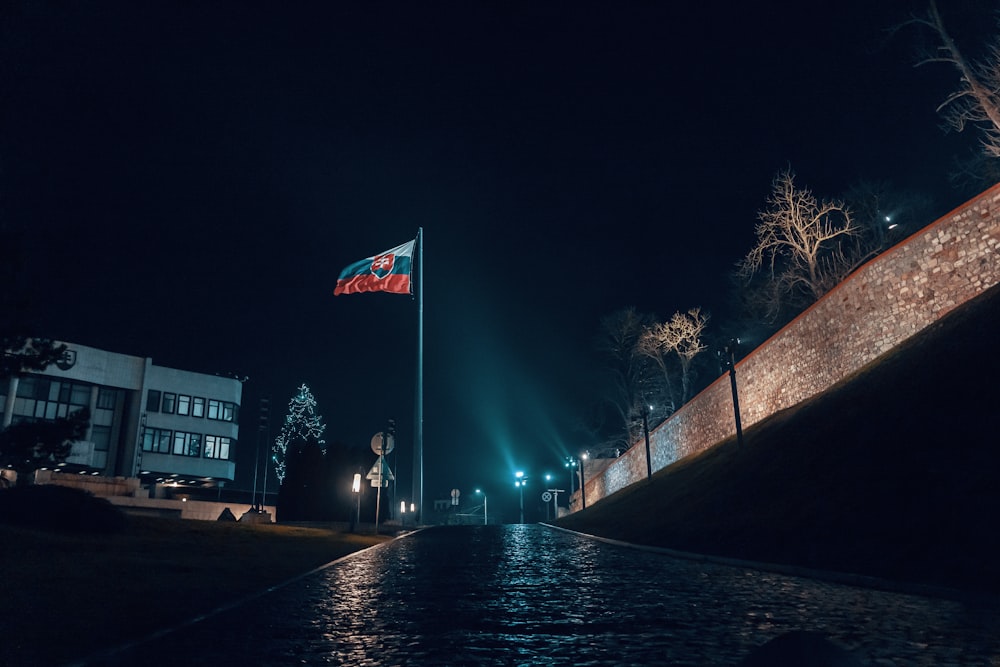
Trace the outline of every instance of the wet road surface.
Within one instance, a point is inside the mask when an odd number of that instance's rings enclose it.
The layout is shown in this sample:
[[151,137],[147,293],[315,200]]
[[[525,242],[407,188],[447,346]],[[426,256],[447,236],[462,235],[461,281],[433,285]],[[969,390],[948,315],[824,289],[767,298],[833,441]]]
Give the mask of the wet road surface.
[[137,665],[155,658],[186,665],[575,665],[670,665],[715,666],[736,665],[754,648],[793,629],[820,632],[871,666],[1000,666],[1000,602],[965,602],[880,591],[683,559],[606,544],[538,525],[440,527],[427,529],[350,557],[249,603],[88,665]]

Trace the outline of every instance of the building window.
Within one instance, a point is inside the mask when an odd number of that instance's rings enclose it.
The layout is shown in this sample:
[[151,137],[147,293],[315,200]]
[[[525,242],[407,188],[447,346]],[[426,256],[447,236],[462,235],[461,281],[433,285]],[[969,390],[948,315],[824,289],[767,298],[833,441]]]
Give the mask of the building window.
[[109,449],[111,437],[111,428],[108,426],[100,426],[94,425],[92,428],[91,440],[94,444],[95,450],[107,452]]
[[203,418],[205,415],[205,399],[200,397],[193,397],[192,402],[192,413],[191,413],[193,417]]
[[161,408],[163,413],[174,414],[176,407],[176,394],[168,392],[163,393]]
[[172,454],[184,456],[199,457],[201,453],[201,442],[202,438],[201,434],[191,433],[187,433],[178,431],[174,433]]
[[65,417],[71,412],[90,406],[91,386],[71,382],[32,377],[28,376],[20,380],[17,393],[14,398],[13,413],[14,421],[26,421],[49,420]]
[[146,408],[147,412],[160,412],[161,391],[157,390],[149,390],[147,394],[147,399]]
[[117,391],[110,389],[100,388],[98,392],[97,409],[103,409],[114,410],[117,397]]
[[191,397],[186,395],[178,395],[177,399],[176,414],[186,416],[190,415],[191,403]]
[[222,421],[233,422],[238,419],[238,408],[237,404],[211,399],[208,400],[208,418]]
[[172,440],[172,431],[153,428],[148,428],[143,432],[142,445],[143,451],[159,453],[169,454]]
[[205,436],[205,458],[228,460],[230,452],[231,439],[227,437],[208,435]]

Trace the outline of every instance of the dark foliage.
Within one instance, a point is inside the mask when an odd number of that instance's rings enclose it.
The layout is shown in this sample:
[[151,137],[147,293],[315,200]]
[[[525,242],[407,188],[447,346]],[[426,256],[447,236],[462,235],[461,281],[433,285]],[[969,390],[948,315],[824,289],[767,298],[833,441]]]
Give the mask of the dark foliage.
[[303,444],[286,452],[286,475],[279,490],[276,506],[277,520],[281,522],[302,521],[322,521],[330,519],[330,485],[327,479],[325,456],[323,451],[316,442]]
[[76,411],[65,417],[51,421],[19,422],[12,425],[0,432],[0,466],[14,469],[19,475],[19,484],[31,473],[43,466],[57,464],[65,460],[70,453],[73,441],[84,437],[89,420],[89,410],[84,408]]
[[43,370],[63,357],[67,349],[66,345],[56,343],[50,339],[32,338],[19,333],[0,332],[0,378],[6,378],[22,372]]
[[0,490],[0,523],[62,532],[108,534],[119,533],[126,529],[128,522],[125,513],[105,499],[96,497],[87,491],[55,485],[32,485]]

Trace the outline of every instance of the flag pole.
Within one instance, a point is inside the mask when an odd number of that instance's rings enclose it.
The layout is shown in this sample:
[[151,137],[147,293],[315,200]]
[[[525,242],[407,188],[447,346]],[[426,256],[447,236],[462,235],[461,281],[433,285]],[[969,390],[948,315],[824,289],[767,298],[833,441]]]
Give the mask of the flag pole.
[[417,243],[417,266],[419,273],[417,281],[418,321],[417,349],[416,389],[415,398],[415,437],[413,475],[413,497],[416,504],[418,521],[424,517],[423,490],[423,280],[424,276],[423,231],[421,226],[418,230]]

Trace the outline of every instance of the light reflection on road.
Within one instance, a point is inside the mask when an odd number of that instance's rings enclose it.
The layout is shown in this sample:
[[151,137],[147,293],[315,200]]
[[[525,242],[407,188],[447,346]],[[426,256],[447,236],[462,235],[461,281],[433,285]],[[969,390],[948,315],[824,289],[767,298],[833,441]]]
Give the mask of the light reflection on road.
[[[692,562],[601,543],[538,525],[441,527],[425,530],[348,559],[236,611],[163,639],[175,659],[197,657],[197,664],[229,664],[242,660],[248,664],[421,665],[670,665],[711,666],[736,665],[753,648],[792,629],[820,632],[872,663],[904,665],[1000,665],[1000,604],[969,605],[953,601],[882,592],[714,564]],[[156,647],[146,647],[140,654],[155,654]]]

